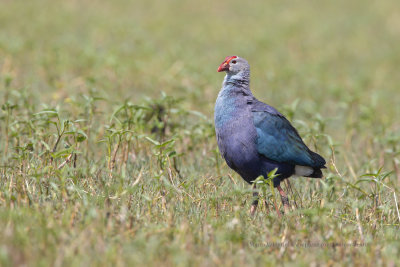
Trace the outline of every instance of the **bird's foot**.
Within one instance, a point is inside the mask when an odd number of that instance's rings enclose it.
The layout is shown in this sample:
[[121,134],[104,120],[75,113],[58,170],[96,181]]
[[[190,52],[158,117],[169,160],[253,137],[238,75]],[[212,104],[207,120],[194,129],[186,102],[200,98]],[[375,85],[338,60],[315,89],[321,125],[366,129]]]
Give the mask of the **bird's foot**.
[[[254,216],[255,213],[258,205],[259,195],[257,191],[254,191],[253,194],[253,198],[254,198],[251,206],[250,213],[251,216]],[[256,188],[255,183],[253,186],[253,190],[257,189]]]
[[280,194],[282,203],[284,207],[285,213],[286,214],[288,214],[290,210],[290,207],[288,198],[286,194],[280,186],[277,186],[277,188]]
[[284,207],[284,213],[287,214],[289,213],[290,209],[290,207],[289,202],[287,197],[281,197],[282,202]]
[[282,216],[282,215],[279,209],[277,203],[276,205],[276,201],[274,201],[274,203],[275,209],[279,218],[283,217]]
[[255,213],[257,208],[257,205],[252,204],[250,211],[250,215],[253,216],[254,216]]

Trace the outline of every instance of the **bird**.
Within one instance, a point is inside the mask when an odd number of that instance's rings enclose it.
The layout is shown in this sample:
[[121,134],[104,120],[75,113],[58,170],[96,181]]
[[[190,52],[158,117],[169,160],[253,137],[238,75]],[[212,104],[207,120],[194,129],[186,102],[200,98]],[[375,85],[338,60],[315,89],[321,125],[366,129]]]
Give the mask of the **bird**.
[[[258,100],[252,93],[250,89],[250,65],[245,59],[238,56],[227,56],[216,71],[226,73],[222,86],[215,103],[214,116],[215,131],[219,150],[227,165],[242,177],[248,183],[256,187],[254,181],[260,176],[267,178],[268,173],[275,170],[277,175],[273,179],[273,186],[278,189],[285,212],[289,212],[289,199],[279,183],[294,175],[315,178],[322,178],[323,174],[321,170],[325,168],[326,161],[322,156],[310,150],[300,136],[298,132],[286,118],[275,108]],[[254,191],[255,198],[250,209],[251,215],[255,213],[258,203],[258,193]],[[281,214],[276,206],[279,217]]]

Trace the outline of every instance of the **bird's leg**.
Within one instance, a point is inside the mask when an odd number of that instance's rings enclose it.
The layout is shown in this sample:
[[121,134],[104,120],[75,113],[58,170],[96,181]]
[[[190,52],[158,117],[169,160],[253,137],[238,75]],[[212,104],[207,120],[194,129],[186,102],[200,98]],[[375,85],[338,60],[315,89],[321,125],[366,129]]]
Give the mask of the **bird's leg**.
[[[253,198],[254,198],[251,206],[250,213],[253,216],[255,213],[258,205],[259,195],[257,191],[253,191]],[[257,189],[256,188],[256,186],[254,183],[253,185],[253,190]]]
[[[293,196],[294,196],[294,194],[293,187],[292,187],[290,182],[289,179],[286,179],[285,182],[287,183],[286,186],[290,191]],[[296,209],[298,208],[298,207],[297,203],[295,199],[291,200],[293,201]]]
[[288,213],[289,211],[289,203],[288,198],[286,194],[280,186],[279,184],[277,187],[277,188],[280,194],[282,203],[283,203],[284,207],[285,213]]

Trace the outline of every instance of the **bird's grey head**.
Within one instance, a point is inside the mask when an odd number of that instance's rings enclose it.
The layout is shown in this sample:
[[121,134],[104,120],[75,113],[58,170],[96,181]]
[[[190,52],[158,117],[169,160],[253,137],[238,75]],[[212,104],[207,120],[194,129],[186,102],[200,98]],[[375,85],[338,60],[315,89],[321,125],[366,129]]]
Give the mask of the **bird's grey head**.
[[228,74],[234,75],[239,73],[243,71],[248,72],[249,72],[250,67],[247,61],[244,59],[237,56],[227,56],[224,61],[219,67],[217,71],[220,72],[224,71]]

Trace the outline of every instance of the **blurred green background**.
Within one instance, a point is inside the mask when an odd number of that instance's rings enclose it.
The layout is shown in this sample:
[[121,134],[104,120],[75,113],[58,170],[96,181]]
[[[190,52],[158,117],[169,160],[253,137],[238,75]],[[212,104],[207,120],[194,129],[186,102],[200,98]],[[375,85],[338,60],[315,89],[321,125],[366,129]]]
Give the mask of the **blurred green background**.
[[[287,261],[294,265],[325,264],[332,266],[341,261],[351,264],[369,265],[373,262],[395,266],[400,248],[398,240],[399,219],[396,200],[400,178],[399,164],[400,138],[400,10],[398,0],[315,1],[254,0],[250,2],[218,0],[190,1],[175,0],[153,1],[99,1],[1,0],[0,5],[0,100],[3,107],[0,119],[1,180],[0,201],[0,262],[4,265],[45,265],[64,266],[91,263],[98,266],[139,264],[198,265],[278,264]],[[254,220],[246,212],[252,197],[248,187],[219,158],[213,133],[213,107],[224,76],[216,71],[218,66],[228,55],[238,55],[250,61],[252,76],[251,88],[257,98],[274,106],[288,116],[311,147],[317,149],[329,162],[323,181],[292,179],[300,194],[289,194],[289,198],[302,203],[298,211],[281,220],[272,214],[259,213]],[[121,149],[126,152],[125,167],[120,167],[118,153],[115,171],[110,165],[111,152],[116,146],[114,137],[109,139],[109,148],[98,143],[117,125],[112,122],[116,110],[126,101],[140,105],[171,105],[170,125],[164,138],[176,141],[176,146],[168,148],[184,155],[178,161],[183,177],[173,165],[172,181],[183,179],[177,189],[162,180],[156,162],[152,144],[141,139],[132,147],[128,138],[121,140]],[[69,120],[79,120],[93,110],[86,125],[74,122],[76,127],[87,134],[86,147],[76,144],[75,151],[86,155],[76,168],[68,163],[59,173],[55,169],[69,154],[53,162],[41,141],[54,144],[56,137],[54,125],[40,126],[41,132],[20,125],[35,125],[35,113],[52,107]],[[366,241],[368,247],[316,249],[256,247],[247,245],[252,241],[258,243],[314,239],[326,242]],[[157,138],[149,124],[145,123],[135,130],[152,140]],[[92,109],[83,102],[83,97],[101,98]],[[19,146],[32,149],[30,156],[17,157]],[[169,103],[160,92],[180,101]],[[132,183],[143,174],[140,187]],[[130,223],[121,220],[132,213]],[[197,112],[203,113],[194,119],[189,115]],[[33,186],[29,193],[23,188]]]
[[39,90],[49,98],[59,99],[68,94],[84,92],[89,81],[113,99],[154,95],[163,90],[169,93],[187,97],[207,111],[211,109],[222,78],[215,70],[219,63],[228,55],[236,54],[248,59],[252,67],[252,86],[256,95],[278,105],[289,102],[299,96],[312,94],[313,99],[303,99],[307,104],[324,107],[319,111],[328,114],[338,111],[338,101],[353,98],[374,107],[385,105],[387,109],[384,113],[389,115],[400,112],[394,96],[398,82],[397,69],[399,62],[400,17],[394,1],[255,1],[247,4],[241,1],[121,1],[2,1],[1,16],[0,48],[3,68],[9,63],[21,86],[30,86],[31,90]]

